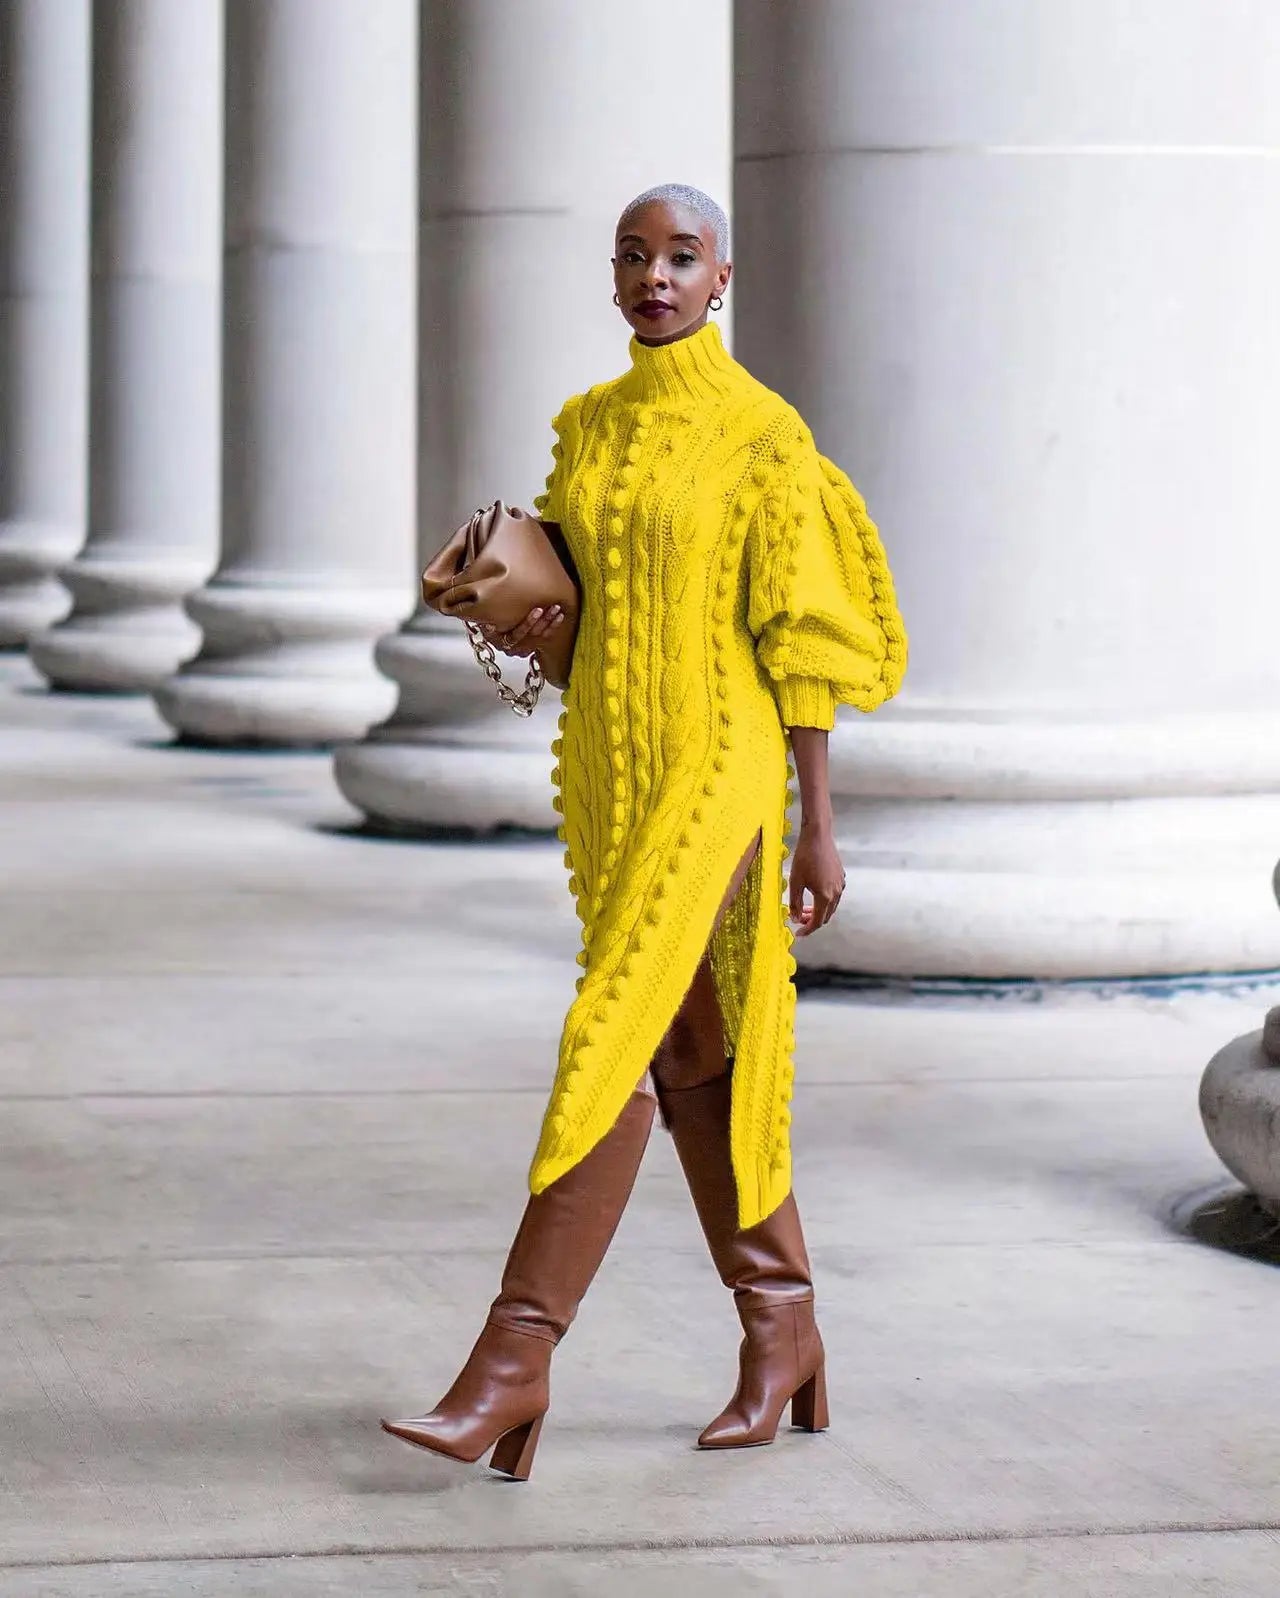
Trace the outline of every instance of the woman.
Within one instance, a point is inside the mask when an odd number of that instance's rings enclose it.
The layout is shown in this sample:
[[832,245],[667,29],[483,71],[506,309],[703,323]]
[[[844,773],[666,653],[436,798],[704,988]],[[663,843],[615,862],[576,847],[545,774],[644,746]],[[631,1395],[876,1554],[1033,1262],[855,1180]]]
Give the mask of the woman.
[[[731,281],[726,218],[700,191],[672,184],[639,196],[624,212],[616,232],[614,299],[633,331],[629,372],[568,401],[555,421],[554,466],[537,511],[562,527],[582,581],[583,605],[553,771],[583,943],[578,993],[564,1024],[558,1072],[530,1173],[531,1196],[486,1324],[453,1388],[429,1415],[383,1425],[397,1437],[460,1460],[474,1461],[493,1446],[493,1468],[527,1478],[548,1401],[549,1363],[608,1247],[635,1180],[657,1106],[672,1134],[717,1271],[734,1295],[743,1330],[737,1391],[698,1439],[704,1449],[770,1443],[789,1401],[794,1424],[815,1431],[827,1425],[823,1346],[816,1326],[809,1264],[791,1185],[789,1136],[794,1006],[792,936],[782,902],[789,775],[797,776],[803,817],[791,867],[788,906],[799,937],[813,934],[837,912],[845,881],[833,834],[826,747],[837,701],[871,711],[900,686],[907,648],[882,547],[858,493],[818,452],[798,413],[733,361],[707,317]],[[509,654],[529,654],[561,619],[535,610],[517,631],[493,640]]]

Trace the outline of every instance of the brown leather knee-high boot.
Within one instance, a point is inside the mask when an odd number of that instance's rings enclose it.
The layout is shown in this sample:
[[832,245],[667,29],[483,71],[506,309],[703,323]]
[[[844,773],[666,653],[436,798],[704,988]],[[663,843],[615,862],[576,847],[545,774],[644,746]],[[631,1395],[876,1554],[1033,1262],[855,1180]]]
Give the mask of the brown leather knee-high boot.
[[744,1334],[740,1348],[738,1388],[727,1407],[702,1432],[698,1444],[705,1449],[750,1446],[773,1442],[784,1409],[790,1400],[793,1424],[813,1432],[828,1426],[824,1349],[816,1324],[811,1272],[795,1198],[791,1194],[765,1221],[747,1230],[739,1229],[730,1146],[731,1081],[710,968],[705,964],[652,1069],[664,1120],[672,1134],[715,1267],[734,1295]]
[[570,1325],[612,1239],[631,1192],[652,1125],[656,1101],[639,1090],[631,1096],[613,1128],[589,1154],[542,1193],[529,1199],[507,1261],[498,1297],[462,1371],[437,1407],[422,1417],[381,1423],[386,1431],[413,1444],[460,1461],[474,1462],[493,1446],[492,1468],[522,1480],[528,1477],[549,1398],[549,1368],[553,1350]]

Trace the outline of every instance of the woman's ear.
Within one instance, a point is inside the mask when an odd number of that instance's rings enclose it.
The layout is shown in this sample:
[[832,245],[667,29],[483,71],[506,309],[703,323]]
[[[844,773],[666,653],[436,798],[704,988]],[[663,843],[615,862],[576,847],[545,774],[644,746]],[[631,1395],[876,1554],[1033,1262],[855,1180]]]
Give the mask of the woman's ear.
[[733,271],[732,262],[725,262],[718,269],[715,281],[716,285],[716,294],[722,296],[730,281]]

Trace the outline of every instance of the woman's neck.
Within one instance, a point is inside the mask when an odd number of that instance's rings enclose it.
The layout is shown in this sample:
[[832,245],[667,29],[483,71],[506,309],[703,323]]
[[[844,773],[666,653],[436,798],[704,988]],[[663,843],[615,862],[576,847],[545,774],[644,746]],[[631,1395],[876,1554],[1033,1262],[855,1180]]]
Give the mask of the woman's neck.
[[636,342],[646,348],[657,348],[666,347],[696,335],[707,325],[708,318],[706,309],[695,322],[664,338],[645,338],[635,334]]

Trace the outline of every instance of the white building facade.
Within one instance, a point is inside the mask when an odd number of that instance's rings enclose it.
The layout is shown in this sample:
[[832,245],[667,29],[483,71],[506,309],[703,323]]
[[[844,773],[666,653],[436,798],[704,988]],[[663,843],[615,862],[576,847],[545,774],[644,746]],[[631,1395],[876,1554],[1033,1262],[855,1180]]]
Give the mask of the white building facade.
[[609,300],[612,221],[635,191],[671,179],[733,197],[736,273],[728,305],[737,355],[794,403],[867,496],[894,564],[913,651],[906,690],[874,718],[843,715],[832,742],[838,821],[853,891],[820,956],[849,972],[908,976],[1081,978],[1280,968],[1271,870],[1280,845],[1280,658],[1272,623],[1280,582],[1271,464],[1280,382],[1280,12],[1267,0],[1074,0],[690,0],[669,43],[645,42],[626,8],[567,0],[9,0],[0,16],[0,644],[25,648],[53,687],[151,692],[179,736],[210,745],[334,746],[337,785],[373,825],[404,832],[550,826],[551,702],[527,723],[499,707],[458,630],[416,608],[417,570],[455,524],[494,496],[527,502],[541,486],[559,402],[624,365],[626,330]]

